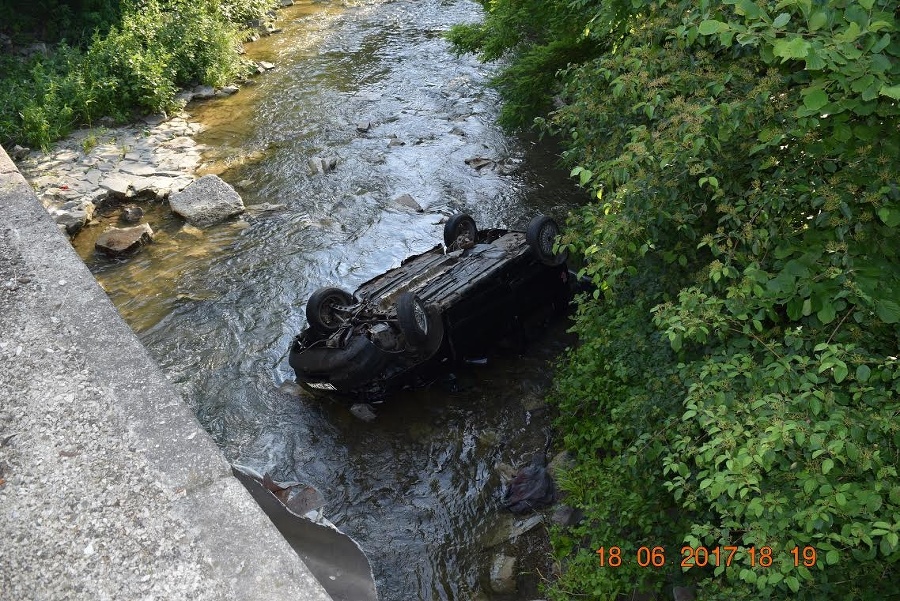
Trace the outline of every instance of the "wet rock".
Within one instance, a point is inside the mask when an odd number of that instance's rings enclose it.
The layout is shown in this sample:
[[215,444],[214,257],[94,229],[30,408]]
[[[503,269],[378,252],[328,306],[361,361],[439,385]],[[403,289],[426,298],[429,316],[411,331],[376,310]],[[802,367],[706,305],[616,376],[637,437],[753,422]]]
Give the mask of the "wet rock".
[[64,227],[66,232],[71,235],[76,233],[82,229],[92,218],[96,206],[90,201],[85,200],[83,201],[75,201],[64,204],[61,208],[50,212],[55,222],[59,225]]
[[213,225],[245,211],[244,203],[234,188],[215,175],[205,175],[189,185],[182,191],[170,195],[169,200],[170,207],[174,212],[187,220],[190,224],[201,227]]
[[372,125],[371,121],[358,122],[356,126],[356,131],[360,133],[366,133],[371,129]]
[[403,194],[393,199],[394,203],[405,207],[410,208],[418,212],[424,212],[424,210],[419,204],[411,195],[407,194]]
[[473,157],[465,160],[465,164],[466,164],[478,171],[486,167],[492,167],[496,164],[494,160],[488,158],[482,157]]
[[366,422],[370,422],[377,418],[371,405],[363,403],[355,403],[350,408],[351,413],[356,417]]
[[225,97],[231,96],[239,91],[239,87],[234,85],[229,85],[223,87],[217,91],[215,95],[220,98]]
[[555,509],[551,518],[551,523],[564,527],[572,526],[578,524],[583,518],[583,512],[579,510],[566,505],[560,505]]
[[542,515],[535,515],[525,519],[517,519],[511,515],[507,514],[499,514],[496,522],[479,541],[483,549],[489,549],[514,540],[526,533],[532,530],[542,523],[544,519]]
[[460,128],[461,127],[455,126],[450,130],[449,134],[456,135],[456,136],[465,137],[466,135],[465,131]]
[[546,468],[546,456],[542,453],[536,453],[530,465],[518,471],[509,484],[504,494],[503,505],[510,511],[517,514],[529,513],[552,505],[556,498],[556,489],[552,478]]
[[494,557],[490,567],[488,587],[493,593],[504,595],[512,594],[516,592],[516,558],[506,555],[501,554]]
[[336,168],[338,161],[338,157],[332,156],[330,157],[313,157],[308,160],[308,164],[313,175],[318,174],[323,174],[331,172]]
[[143,218],[144,212],[142,208],[135,205],[127,205],[122,208],[121,215],[122,220],[128,223],[137,223]]
[[17,144],[11,149],[10,156],[13,161],[17,161],[22,159],[26,157],[30,152],[30,148],[23,147]]
[[289,7],[294,5],[294,4],[293,0],[280,0],[280,3],[279,3],[281,7]]
[[265,71],[271,70],[275,68],[275,66],[273,63],[265,61],[260,61],[256,64]]
[[215,95],[215,89],[211,86],[201,85],[196,87],[192,90],[193,94],[193,99],[198,100],[203,100],[213,98]]
[[388,143],[388,147],[392,147],[403,146],[405,145],[405,142],[396,137],[391,137]]
[[[144,123],[150,126],[157,126],[163,123],[168,120],[168,116],[165,112],[145,116],[142,120]],[[178,97],[176,95],[176,100]]]
[[102,233],[95,243],[95,249],[107,255],[115,257],[126,255],[133,252],[152,240],[153,232],[149,224],[144,223],[140,225],[128,228],[109,228]]

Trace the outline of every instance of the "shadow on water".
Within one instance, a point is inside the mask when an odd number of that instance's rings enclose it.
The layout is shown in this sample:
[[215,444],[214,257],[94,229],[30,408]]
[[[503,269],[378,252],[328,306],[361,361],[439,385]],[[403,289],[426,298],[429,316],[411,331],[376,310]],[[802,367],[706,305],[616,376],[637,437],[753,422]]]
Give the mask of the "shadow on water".
[[[456,57],[441,36],[452,24],[479,19],[480,9],[469,0],[377,1],[353,3],[302,3],[281,11],[282,33],[248,46],[251,57],[278,65],[235,96],[192,107],[192,116],[206,127],[197,140],[208,147],[201,172],[216,172],[238,189],[249,207],[269,202],[284,205],[281,210],[259,213],[197,233],[161,208],[148,212],[158,240],[127,262],[96,258],[85,241],[81,251],[117,306],[182,392],[228,458],[285,480],[299,480],[317,486],[327,499],[326,516],[361,543],[371,558],[382,599],[471,599],[488,556],[478,542],[479,535],[498,519],[496,463],[522,464],[544,445],[549,419],[541,401],[550,384],[550,366],[567,342],[562,321],[521,354],[510,352],[493,355],[487,366],[460,369],[458,393],[439,386],[401,394],[378,407],[378,418],[369,424],[357,420],[340,404],[299,394],[283,356],[292,336],[304,326],[304,302],[316,287],[336,284],[349,290],[440,240],[443,216],[464,209],[486,226],[521,226],[540,211],[561,219],[582,199],[556,166],[553,150],[527,137],[511,138],[495,126],[498,96],[484,85],[492,70],[468,56]],[[307,162],[314,156],[339,158],[334,172],[312,175]],[[482,156],[502,163],[508,170],[474,169],[464,161]],[[417,213],[392,201],[408,193],[425,209]]]

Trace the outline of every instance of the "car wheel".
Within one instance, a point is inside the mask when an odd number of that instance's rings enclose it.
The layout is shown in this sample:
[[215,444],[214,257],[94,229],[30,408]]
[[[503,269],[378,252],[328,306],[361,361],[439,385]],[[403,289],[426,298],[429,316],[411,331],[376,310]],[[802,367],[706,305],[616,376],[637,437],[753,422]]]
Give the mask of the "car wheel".
[[531,220],[526,229],[526,240],[532,251],[539,260],[546,265],[555,266],[563,264],[567,258],[567,252],[553,253],[553,247],[556,239],[560,232],[558,225],[553,219],[547,216],[541,215]]
[[474,244],[477,236],[477,229],[476,224],[473,218],[466,214],[457,214],[450,217],[446,223],[444,229],[444,242],[448,250],[456,250],[462,248],[459,242],[459,237],[462,236],[468,238],[469,243]]
[[431,326],[430,319],[424,304],[418,296],[411,292],[406,292],[399,296],[396,306],[397,317],[400,328],[409,343],[414,347],[420,347],[426,343]]
[[346,316],[337,308],[346,307],[354,304],[353,297],[347,292],[337,287],[327,287],[316,290],[309,299],[306,306],[306,315],[308,323],[314,330],[324,334],[330,334],[337,331],[346,320]]

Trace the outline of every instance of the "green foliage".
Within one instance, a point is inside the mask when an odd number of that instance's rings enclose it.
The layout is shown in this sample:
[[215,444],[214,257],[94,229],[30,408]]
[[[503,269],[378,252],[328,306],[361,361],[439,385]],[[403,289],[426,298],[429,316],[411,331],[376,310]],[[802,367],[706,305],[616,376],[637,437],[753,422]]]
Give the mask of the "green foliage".
[[87,43],[95,31],[104,32],[121,17],[121,4],[119,0],[34,0],[27,2],[12,0],[0,0],[0,31],[12,35],[19,40],[36,39],[52,42],[66,41],[77,46]]
[[101,117],[109,116],[121,121],[127,120],[135,113],[153,113],[174,109],[177,88],[201,83],[220,87],[246,70],[239,56],[239,26],[223,18],[218,10],[223,7],[242,18],[270,6],[269,0],[238,1],[213,3],[184,0],[141,0],[124,5],[121,20],[110,26],[105,34],[95,33],[84,52],[61,43],[49,57],[38,54],[23,63],[0,55],[0,102],[0,143],[19,142],[45,147],[81,124],[91,124]]
[[[566,360],[559,382],[560,427],[580,461],[562,483],[589,518],[581,527],[556,535],[557,550],[569,566],[549,595],[600,598],[677,579],[698,583],[702,598],[879,599],[900,595],[900,477],[900,364],[900,181],[900,41],[897,0],[771,1],[731,0],[670,3],[652,0],[625,3],[575,0],[567,5],[572,30],[583,29],[581,42],[597,45],[555,76],[562,106],[538,121],[565,140],[565,157],[593,200],[573,216],[564,243],[584,259],[583,273],[598,286],[595,296],[581,300],[575,326],[581,343]],[[643,544],[666,546],[671,565],[649,576],[636,569],[600,569],[593,546],[633,548]],[[675,559],[680,546],[740,546],[733,565],[681,571]],[[475,44],[490,48],[493,14],[512,11],[513,2],[496,0]],[[770,568],[750,565],[746,549],[771,547],[777,564]],[[815,547],[819,558],[815,566],[795,566],[789,552],[794,547]],[[531,46],[521,39],[511,54],[512,66]],[[671,349],[670,357],[643,347],[660,340]]]
[[551,109],[553,96],[559,88],[556,73],[573,62],[583,61],[597,54],[597,47],[584,38],[578,7],[564,1],[529,0],[525,2],[483,2],[489,15],[483,24],[453,26],[447,36],[458,52],[478,52],[483,61],[494,60],[509,55],[515,58],[493,81],[506,102],[501,110],[500,123],[512,128],[527,125],[534,117]]

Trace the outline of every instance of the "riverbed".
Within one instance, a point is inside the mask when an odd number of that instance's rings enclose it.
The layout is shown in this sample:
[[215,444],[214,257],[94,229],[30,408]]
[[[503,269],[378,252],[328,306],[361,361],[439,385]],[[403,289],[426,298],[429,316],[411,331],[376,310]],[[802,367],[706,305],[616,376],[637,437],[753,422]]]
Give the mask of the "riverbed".
[[[348,290],[440,241],[443,217],[464,210],[482,226],[521,227],[540,212],[562,219],[582,199],[557,163],[553,148],[528,135],[510,136],[495,125],[499,99],[485,84],[495,69],[469,56],[457,57],[442,37],[452,24],[479,19],[480,7],[469,0],[375,1],[335,3],[302,2],[279,12],[280,33],[246,46],[251,59],[273,62],[277,67],[231,97],[189,106],[190,116],[204,128],[196,138],[205,150],[197,173],[216,173],[236,187],[250,210],[245,218],[201,231],[186,228],[162,206],[147,207],[147,218],[157,232],[157,241],[126,262],[106,259],[93,253],[87,233],[78,234],[75,245],[123,315],[190,404],[230,460],[270,472],[277,480],[296,480],[317,486],[326,499],[325,515],[360,543],[372,561],[382,600],[470,600],[479,594],[481,577],[492,556],[481,537],[498,522],[499,464],[522,465],[543,448],[549,434],[549,413],[543,400],[550,385],[551,366],[568,341],[563,320],[523,349],[501,349],[483,364],[459,368],[454,381],[400,394],[376,407],[377,419],[369,423],[357,419],[340,403],[312,398],[299,391],[284,357],[291,339],[304,325],[304,301],[319,286],[338,285]],[[313,157],[337,158],[334,171],[315,174],[308,163]],[[420,212],[395,200],[407,194],[422,207]],[[531,584],[520,598],[535,598]],[[473,157],[491,161],[475,169]],[[275,210],[253,211],[265,203]]]

